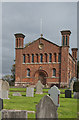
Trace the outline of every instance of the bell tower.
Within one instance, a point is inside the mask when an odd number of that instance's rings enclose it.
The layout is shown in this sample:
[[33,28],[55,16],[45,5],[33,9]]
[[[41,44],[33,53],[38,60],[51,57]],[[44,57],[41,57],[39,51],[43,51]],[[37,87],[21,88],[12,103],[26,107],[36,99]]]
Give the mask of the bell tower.
[[16,33],[15,35],[14,33],[16,40],[16,48],[23,48],[24,44],[24,37],[26,36],[21,33]]

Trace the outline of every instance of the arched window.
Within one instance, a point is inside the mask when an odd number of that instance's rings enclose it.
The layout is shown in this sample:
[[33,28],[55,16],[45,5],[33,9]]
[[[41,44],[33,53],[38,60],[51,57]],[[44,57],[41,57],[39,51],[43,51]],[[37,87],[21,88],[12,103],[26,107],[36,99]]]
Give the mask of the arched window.
[[40,62],[43,62],[43,54],[40,54]]
[[45,62],[47,62],[47,53],[45,53]]
[[32,61],[34,64],[34,54],[32,54]]
[[30,63],[30,55],[28,54],[27,53],[28,63]]
[[63,46],[65,42],[65,36],[63,36]]
[[67,44],[67,34],[66,36],[66,46]]
[[56,70],[57,69],[53,68],[53,76],[56,77]]
[[25,54],[23,54],[23,63],[25,63]]
[[59,53],[58,56],[58,62],[61,62],[61,53]]
[[36,61],[38,64],[38,54],[36,54]]
[[30,77],[30,69],[28,67],[27,72],[27,77]]
[[54,62],[56,62],[56,53],[54,53]]
[[49,53],[49,62],[52,62],[52,55],[53,54]]

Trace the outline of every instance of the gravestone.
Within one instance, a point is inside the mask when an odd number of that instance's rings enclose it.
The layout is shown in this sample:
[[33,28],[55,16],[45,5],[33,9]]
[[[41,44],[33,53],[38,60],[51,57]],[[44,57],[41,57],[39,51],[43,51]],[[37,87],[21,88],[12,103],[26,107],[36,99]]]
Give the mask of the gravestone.
[[49,118],[58,118],[57,112],[57,108],[50,96],[46,95],[47,96],[44,96],[36,106],[36,116],[37,120],[39,119],[37,118],[46,118],[44,119]]
[[49,91],[48,92],[48,93],[52,99],[54,103],[58,108],[59,104],[59,98],[60,90],[58,89],[59,88],[54,85],[55,86],[51,87]]
[[74,92],[79,92],[79,81],[75,81],[77,82],[74,82],[73,89]]
[[73,88],[74,82],[73,80],[70,84],[70,90],[73,91]]
[[31,87],[27,87],[26,93],[26,97],[34,97],[34,88]]
[[9,83],[6,81],[0,80],[0,98],[4,99],[8,99],[9,86]]
[[65,90],[65,98],[71,98],[72,96],[71,90]]
[[16,92],[11,95],[15,96],[23,96],[18,92]]
[[0,98],[0,112],[3,108],[3,99]]
[[25,110],[2,110],[2,119],[7,119],[8,118],[10,120],[11,119],[12,120],[14,118],[18,118],[18,120],[21,118],[21,119],[26,118],[27,118],[27,111]]
[[74,97],[75,99],[79,99],[79,92],[74,92]]
[[43,85],[40,80],[39,80],[36,85],[36,94],[43,94],[43,91],[42,90],[44,86]]

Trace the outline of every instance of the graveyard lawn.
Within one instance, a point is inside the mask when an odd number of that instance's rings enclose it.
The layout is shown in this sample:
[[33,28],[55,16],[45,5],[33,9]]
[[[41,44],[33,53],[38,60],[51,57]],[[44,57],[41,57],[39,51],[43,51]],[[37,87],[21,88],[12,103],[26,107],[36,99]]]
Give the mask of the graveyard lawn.
[[[4,109],[9,109],[7,110],[11,109],[22,110],[32,111],[36,111],[36,104],[38,104],[40,100],[43,96],[47,95],[47,93],[49,89],[44,89],[44,91],[43,89],[44,93],[40,95],[41,94],[35,94],[35,92],[34,93],[34,97],[26,97],[26,90],[25,88],[21,89],[23,88],[20,89],[19,87],[18,90],[17,89],[17,88],[10,88],[9,97],[11,99],[6,100],[8,99],[4,99]],[[77,118],[77,101],[78,103],[77,99],[74,99],[72,94],[72,98],[65,98],[64,89],[62,89],[64,90],[60,89],[60,92],[63,91],[63,94],[60,94],[60,106],[57,111],[58,111],[58,118]],[[12,94],[16,91],[18,91],[22,94],[22,96],[12,96]],[[28,117],[31,118],[35,118],[35,114],[31,113],[28,113]],[[37,90],[33,90],[35,91]]]

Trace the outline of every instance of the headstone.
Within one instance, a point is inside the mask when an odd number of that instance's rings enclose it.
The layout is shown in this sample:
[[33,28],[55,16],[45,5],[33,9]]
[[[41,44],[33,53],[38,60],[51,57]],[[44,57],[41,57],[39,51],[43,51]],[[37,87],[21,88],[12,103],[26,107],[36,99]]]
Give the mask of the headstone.
[[19,119],[22,118],[20,119],[27,118],[27,111],[25,110],[2,110],[2,119],[7,119],[8,117],[9,120],[13,118],[17,118]]
[[43,85],[40,80],[39,80],[36,85],[36,94],[43,94],[42,88],[43,90]]
[[57,112],[57,108],[50,96],[46,95],[47,96],[44,96],[36,106],[36,116],[37,120],[39,119],[37,118],[46,118],[44,119],[49,118],[58,118]]
[[31,87],[27,87],[26,93],[26,97],[34,97],[34,88]]
[[0,80],[0,98],[4,99],[8,99],[9,86],[9,83],[6,81]]
[[71,90],[65,90],[65,98],[71,98],[72,97],[71,94],[72,96]]
[[70,84],[70,90],[73,91],[73,88],[74,82],[73,80]]
[[75,99],[79,99],[79,92],[74,92],[74,97]]
[[79,92],[79,81],[75,82],[74,81],[73,90],[75,92]]
[[58,89],[59,88],[54,85],[55,86],[51,87],[49,91],[48,92],[48,93],[52,99],[54,103],[58,108],[59,104],[59,98],[60,90]]
[[18,92],[16,92],[11,95],[15,96],[23,96]]
[[3,108],[3,99],[0,98],[0,112]]

